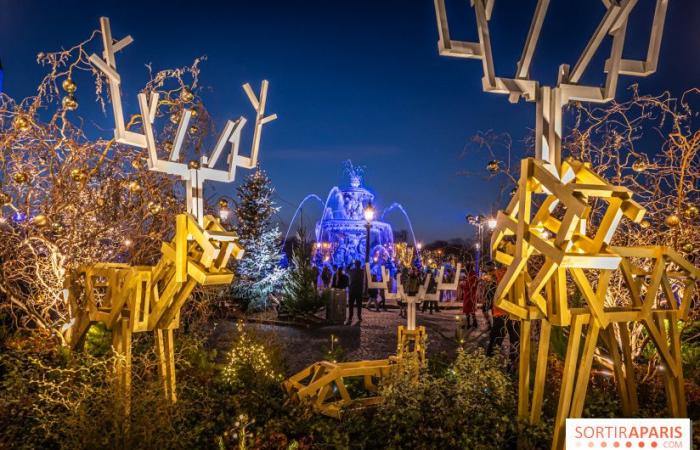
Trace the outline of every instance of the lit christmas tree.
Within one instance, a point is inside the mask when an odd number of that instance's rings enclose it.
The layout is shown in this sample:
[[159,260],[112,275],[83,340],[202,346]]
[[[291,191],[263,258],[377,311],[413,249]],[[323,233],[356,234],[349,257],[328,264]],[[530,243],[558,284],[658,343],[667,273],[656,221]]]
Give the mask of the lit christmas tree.
[[238,199],[236,203],[237,231],[241,245],[245,250],[244,256],[238,263],[236,269],[238,277],[233,287],[234,296],[241,301],[246,309],[258,309],[267,307],[269,295],[281,285],[285,272],[279,265],[281,257],[280,250],[281,234],[277,225],[273,223],[273,215],[279,210],[272,199],[274,191],[270,180],[264,171],[258,168],[255,172],[248,176],[243,184],[238,187]]

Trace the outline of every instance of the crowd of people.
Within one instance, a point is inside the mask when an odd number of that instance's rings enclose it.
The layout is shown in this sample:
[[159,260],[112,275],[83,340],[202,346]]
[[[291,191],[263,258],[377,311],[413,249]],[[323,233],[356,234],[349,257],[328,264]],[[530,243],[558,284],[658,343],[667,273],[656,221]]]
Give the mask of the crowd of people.
[[[421,286],[427,285],[425,290],[426,296],[422,303],[421,311],[431,314],[440,312],[440,302],[458,302],[462,304],[463,326],[464,330],[480,329],[477,312],[480,307],[485,324],[485,329],[489,331],[489,338],[486,350],[487,355],[493,355],[496,350],[503,345],[507,335],[509,343],[508,353],[512,361],[517,360],[518,334],[518,322],[510,319],[506,312],[496,306],[494,300],[498,284],[505,273],[505,268],[487,264],[478,275],[473,267],[468,267],[456,275],[453,269],[447,268],[443,274],[443,281],[447,283],[452,282],[455,276],[459,276],[458,291],[442,291],[437,294],[439,271],[429,269],[420,269],[414,266],[401,268],[397,274],[406,295],[413,297],[419,293]],[[348,310],[346,325],[351,325],[356,314],[358,323],[362,321],[363,300],[367,299],[367,308],[375,307],[375,311],[387,311],[385,289],[365,289],[365,271],[359,260],[346,267],[325,265],[319,274],[320,287],[324,289],[338,289],[346,291]],[[398,304],[400,317],[405,317],[405,303],[399,300]],[[394,279],[390,278],[388,288],[391,292],[395,292]],[[372,274],[372,281],[378,281],[378,274]]]

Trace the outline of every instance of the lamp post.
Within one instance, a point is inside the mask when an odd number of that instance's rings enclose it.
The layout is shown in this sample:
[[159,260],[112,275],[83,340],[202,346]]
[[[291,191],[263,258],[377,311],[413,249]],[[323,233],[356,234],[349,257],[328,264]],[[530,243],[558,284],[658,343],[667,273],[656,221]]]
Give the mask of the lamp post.
[[[373,220],[375,215],[375,211],[370,200],[364,210],[364,216],[366,223],[365,225],[366,229],[366,237],[365,260],[365,264],[370,263],[370,255],[371,223]],[[364,297],[367,298],[369,297],[368,291],[368,287],[369,279],[364,284]]]
[[366,244],[365,263],[370,262],[370,253],[371,223],[374,219],[375,211],[370,200],[364,210],[364,216],[366,223],[365,225],[366,229]]
[[483,239],[483,228],[485,224],[492,230],[496,227],[497,223],[495,218],[487,218],[482,215],[475,215],[468,214],[465,218],[467,223],[476,227],[477,229],[478,240],[475,246],[476,250],[476,258],[475,265],[477,276],[480,276],[480,268],[481,250]]

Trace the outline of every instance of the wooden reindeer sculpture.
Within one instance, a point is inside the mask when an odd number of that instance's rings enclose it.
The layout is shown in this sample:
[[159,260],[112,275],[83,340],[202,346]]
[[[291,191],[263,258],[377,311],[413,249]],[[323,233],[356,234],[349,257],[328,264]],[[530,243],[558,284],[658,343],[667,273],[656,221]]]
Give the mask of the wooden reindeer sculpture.
[[[495,0],[473,0],[479,39],[476,43],[450,40],[444,0],[434,0],[438,25],[440,54],[482,60],[484,91],[508,94],[512,103],[521,97],[536,104],[536,156],[522,161],[517,191],[506,209],[499,213],[491,244],[494,260],[509,266],[496,291],[496,305],[521,322],[520,342],[518,415],[533,424],[540,420],[551,331],[551,326],[569,327],[569,336],[552,444],[553,449],[564,448],[565,418],[578,418],[582,413],[593,359],[600,336],[613,362],[614,374],[624,413],[631,416],[638,409],[630,345],[630,324],[641,323],[649,334],[665,367],[664,375],[669,411],[678,418],[686,415],[678,322],[686,319],[700,271],[671,249],[663,247],[614,247],[610,243],[623,216],[639,224],[646,211],[632,199],[632,192],[626,188],[610,184],[582,162],[561,158],[562,108],[572,101],[606,102],[614,98],[619,75],[647,76],[656,70],[668,0],[657,0],[646,61],[623,60],[622,55],[629,14],[638,0],[604,0],[605,14],[575,66],[561,65],[556,87],[543,86],[529,78],[529,69],[550,0],[538,0],[522,55],[514,79],[495,76],[488,26]],[[604,87],[579,85],[585,70],[606,35],[612,35],[611,54],[605,65],[607,75]],[[533,384],[530,379],[530,358],[533,320],[541,323]],[[612,297],[607,289],[615,276],[622,279],[629,292],[629,301]],[[585,302],[584,307],[570,307],[568,280],[572,280]],[[596,227],[590,226],[594,200],[604,202],[606,209]],[[503,242],[507,236],[515,236],[514,244]],[[677,299],[674,288],[680,291]]]
[[[126,130],[121,104],[120,77],[116,69],[115,53],[134,41],[129,36],[117,42],[113,41],[108,18],[100,18],[104,48],[103,58],[91,54],[90,60],[108,79],[115,120],[115,140],[120,143],[147,149],[149,169],[176,175],[187,182],[187,213],[177,215],[174,240],[162,243],[162,257],[155,266],[134,266],[126,264],[100,263],[80,268],[69,275],[65,283],[71,318],[65,330],[66,339],[73,348],[81,344],[90,325],[95,322],[102,322],[112,331],[114,350],[123,356],[124,363],[117,367],[118,391],[128,408],[131,374],[131,333],[155,331],[161,381],[167,398],[176,401],[173,330],[179,326],[179,311],[197,285],[225,285],[232,281],[233,273],[226,268],[230,257],[240,258],[244,252],[236,243],[236,234],[226,231],[214,217],[203,215],[203,184],[205,180],[234,182],[237,165],[249,169],[256,167],[261,134],[263,125],[275,119],[276,115],[264,116],[268,82],[263,81],[259,99],[247,83],[243,88],[257,113],[250,157],[239,155],[241,131],[246,122],[243,117],[227,123],[209,157],[202,156],[200,161],[179,162],[179,156],[191,115],[190,109],[183,112],[168,159],[159,160],[153,129],[159,94],[151,92],[150,101],[143,92],[138,97],[143,125],[143,134]],[[214,169],[228,142],[232,144],[227,170]]]

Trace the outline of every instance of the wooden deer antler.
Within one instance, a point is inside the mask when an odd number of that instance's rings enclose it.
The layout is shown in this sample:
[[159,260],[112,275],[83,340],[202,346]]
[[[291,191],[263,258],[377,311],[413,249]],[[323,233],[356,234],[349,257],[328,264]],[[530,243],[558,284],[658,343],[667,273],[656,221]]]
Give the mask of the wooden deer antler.
[[[606,11],[597,28],[573,68],[565,64],[560,66],[556,87],[541,86],[539,82],[531,79],[529,73],[534,53],[550,0],[538,0],[520,60],[513,78],[496,77],[491,47],[489,23],[495,0],[471,0],[475,11],[479,42],[454,41],[450,37],[444,0],[434,0],[439,34],[438,48],[441,55],[482,60],[484,76],[482,82],[484,91],[509,95],[510,102],[517,102],[520,97],[537,104],[536,137],[536,158],[550,163],[559,169],[561,162],[562,108],[572,101],[606,102],[614,98],[619,75],[648,76],[656,71],[668,0],[657,0],[646,61],[622,59],[622,54],[629,15],[639,0],[603,0]],[[606,35],[613,36],[610,56],[605,65],[607,75],[604,87],[580,85],[580,80]]]
[[[207,180],[223,182],[231,182],[235,180],[236,166],[251,169],[257,165],[259,148],[263,125],[276,119],[276,114],[265,116],[265,111],[269,82],[263,79],[259,97],[257,97],[248,83],[242,86],[256,113],[254,133],[249,158],[239,153],[241,132],[247,120],[242,116],[234,121],[228,120],[209,157],[204,156],[197,162],[182,163],[178,161],[191,116],[191,110],[185,109],[181,117],[169,157],[165,160],[159,159],[153,129],[153,124],[157,109],[159,94],[153,91],[148,99],[145,93],[137,94],[143,123],[143,134],[126,130],[120,92],[121,79],[116,68],[115,54],[133,42],[130,35],[114,43],[108,18],[102,17],[100,21],[104,46],[103,57],[92,54],[89,59],[108,79],[114,115],[115,126],[114,135],[117,142],[148,150],[148,169],[179,176],[187,182],[187,211],[196,217],[201,227],[203,223],[203,183]],[[232,148],[228,160],[228,170],[217,170],[215,167],[227,143],[232,143]]]

